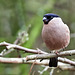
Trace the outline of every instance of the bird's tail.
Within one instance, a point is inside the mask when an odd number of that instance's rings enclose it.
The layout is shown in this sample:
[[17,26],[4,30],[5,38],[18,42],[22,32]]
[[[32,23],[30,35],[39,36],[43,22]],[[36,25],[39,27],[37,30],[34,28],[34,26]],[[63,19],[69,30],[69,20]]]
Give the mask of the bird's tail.
[[58,57],[52,57],[54,58],[50,58],[49,65],[49,67],[57,67],[58,63]]

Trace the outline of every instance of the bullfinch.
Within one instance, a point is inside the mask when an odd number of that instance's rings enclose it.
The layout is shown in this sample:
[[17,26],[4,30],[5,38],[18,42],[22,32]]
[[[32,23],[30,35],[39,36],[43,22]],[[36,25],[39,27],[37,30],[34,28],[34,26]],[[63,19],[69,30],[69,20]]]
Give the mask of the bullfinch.
[[[64,23],[61,18],[57,15],[56,14],[48,13],[50,14],[45,14],[43,17],[43,25],[42,34],[42,38],[48,48],[51,50],[57,51],[63,49],[68,46],[68,45],[70,41],[70,31],[67,25],[65,24]],[[58,58],[56,57],[52,57],[54,58],[50,58],[49,67],[57,67],[58,63]]]

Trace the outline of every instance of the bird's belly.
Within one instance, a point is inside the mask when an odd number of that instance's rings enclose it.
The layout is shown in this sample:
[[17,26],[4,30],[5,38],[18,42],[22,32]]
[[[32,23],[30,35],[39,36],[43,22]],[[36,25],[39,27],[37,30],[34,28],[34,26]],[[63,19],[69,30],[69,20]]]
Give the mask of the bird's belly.
[[[52,37],[51,39],[47,40],[49,39],[45,40],[45,42],[47,46],[50,50],[57,50],[65,48],[68,44],[68,41],[64,41],[63,39],[57,40],[59,39],[54,39],[54,37],[52,41]],[[53,40],[54,40],[54,41],[53,42]]]
[[[51,50],[58,50],[67,47],[67,45],[69,44],[70,36],[68,32],[62,30],[58,30],[58,31],[52,30],[51,32],[50,30],[48,32],[46,31],[46,32],[45,31],[42,33],[43,35],[42,35],[43,39],[48,48]],[[44,34],[43,33],[44,33]]]

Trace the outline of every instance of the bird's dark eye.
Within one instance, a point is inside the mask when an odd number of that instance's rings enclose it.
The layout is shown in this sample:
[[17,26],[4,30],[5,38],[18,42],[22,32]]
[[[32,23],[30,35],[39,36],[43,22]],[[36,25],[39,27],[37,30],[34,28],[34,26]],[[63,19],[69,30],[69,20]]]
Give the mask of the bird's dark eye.
[[49,15],[47,18],[48,19],[50,19]]

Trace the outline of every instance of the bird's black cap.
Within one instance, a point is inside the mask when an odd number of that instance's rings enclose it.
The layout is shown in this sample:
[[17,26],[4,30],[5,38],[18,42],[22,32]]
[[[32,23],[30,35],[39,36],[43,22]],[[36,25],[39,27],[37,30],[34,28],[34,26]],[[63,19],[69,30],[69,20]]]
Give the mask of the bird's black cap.
[[60,17],[58,15],[51,13],[47,14],[46,13],[43,17],[43,21],[45,24],[49,24],[47,23],[55,17]]

